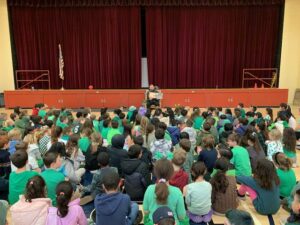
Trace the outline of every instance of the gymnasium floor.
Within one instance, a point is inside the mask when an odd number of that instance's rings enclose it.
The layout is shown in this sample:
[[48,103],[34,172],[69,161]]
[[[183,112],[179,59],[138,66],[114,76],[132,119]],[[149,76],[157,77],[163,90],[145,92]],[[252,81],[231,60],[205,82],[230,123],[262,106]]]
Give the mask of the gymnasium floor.
[[[263,216],[258,214],[255,210],[249,198],[246,198],[246,200],[240,200],[239,209],[247,211],[251,214],[254,220],[255,224],[256,225],[267,225],[269,224],[267,216]],[[286,211],[281,208],[277,213],[277,214],[273,216],[275,223],[275,225],[281,225],[280,221],[283,219],[287,218],[289,215]],[[216,224],[223,224],[224,220],[224,217],[214,215],[213,218],[213,222]],[[292,111],[298,121],[300,117],[298,111],[299,113],[299,107],[296,106],[292,106]],[[294,168],[297,178],[297,180],[300,180],[300,167],[296,168]],[[2,108],[0,108],[0,113],[4,112],[8,114],[8,115],[13,111],[11,110],[6,110]],[[297,152],[297,158],[300,165],[300,151]],[[273,112],[275,116],[277,114],[278,108],[273,108]],[[8,224],[11,224],[10,219],[10,214],[9,212],[7,217],[8,221]],[[261,108],[257,110],[263,113],[264,116],[264,108]],[[100,111],[93,113],[97,115],[98,116]],[[29,108],[28,112],[31,113],[31,111]]]

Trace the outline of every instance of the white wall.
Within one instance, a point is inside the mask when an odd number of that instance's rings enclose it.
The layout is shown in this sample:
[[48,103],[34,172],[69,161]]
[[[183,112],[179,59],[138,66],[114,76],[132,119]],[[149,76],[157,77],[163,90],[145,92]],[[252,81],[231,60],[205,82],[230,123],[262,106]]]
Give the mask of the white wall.
[[0,0],[0,93],[4,91],[5,90],[13,90],[14,88],[14,82],[13,65],[12,60],[11,45],[9,31],[8,13],[6,0]]

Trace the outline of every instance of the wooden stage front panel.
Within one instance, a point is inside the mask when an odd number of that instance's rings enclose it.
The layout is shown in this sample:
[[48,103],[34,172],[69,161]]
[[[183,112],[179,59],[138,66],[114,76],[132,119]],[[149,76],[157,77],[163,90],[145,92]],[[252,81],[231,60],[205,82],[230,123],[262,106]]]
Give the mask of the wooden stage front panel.
[[[104,107],[113,108],[124,106],[128,107],[132,105],[139,107],[145,98],[145,89],[128,90],[126,89],[117,89],[111,90],[105,89],[107,90],[26,90],[4,91],[5,108],[11,108],[18,106],[25,108],[32,108],[37,103],[45,103],[50,107],[54,107],[58,108],[62,107],[75,108],[85,107],[98,108]],[[251,89],[161,89],[164,96],[162,102],[162,107],[173,107],[177,104],[193,107],[195,106],[202,107],[214,106],[227,107],[236,107],[238,103],[243,102],[246,107],[251,105],[258,106],[277,106],[282,102],[287,102],[288,98],[288,89],[253,88]]]

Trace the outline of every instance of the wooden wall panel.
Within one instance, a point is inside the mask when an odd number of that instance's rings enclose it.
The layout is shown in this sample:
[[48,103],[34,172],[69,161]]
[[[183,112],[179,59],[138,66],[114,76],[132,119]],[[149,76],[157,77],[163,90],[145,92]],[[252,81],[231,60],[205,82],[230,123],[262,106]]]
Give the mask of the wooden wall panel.
[[[50,107],[59,107],[78,108],[84,106],[94,108],[99,108],[103,107],[114,108],[124,106],[128,107],[132,105],[139,107],[142,103],[145,97],[145,89],[139,89],[135,90],[32,90],[26,90],[4,91],[5,107],[8,108],[12,108],[16,106],[20,106],[24,108],[32,108],[35,103],[45,103]],[[270,89],[264,88],[266,89],[170,89],[162,90],[164,97],[161,103],[162,107],[173,107],[178,104],[192,107],[196,106],[203,107],[213,106],[230,107],[236,107],[239,102],[243,102],[246,107],[251,105],[260,106],[277,106],[282,102],[287,102],[288,96],[288,89]]]

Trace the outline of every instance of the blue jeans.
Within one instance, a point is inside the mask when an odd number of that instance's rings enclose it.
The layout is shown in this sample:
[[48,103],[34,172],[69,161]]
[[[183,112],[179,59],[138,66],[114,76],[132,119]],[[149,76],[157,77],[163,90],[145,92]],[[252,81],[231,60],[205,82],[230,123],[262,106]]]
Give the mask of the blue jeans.
[[94,203],[94,201],[93,201],[91,202],[90,202],[84,205],[82,205],[83,210],[87,218],[89,218],[91,213],[95,208]]
[[131,202],[131,211],[128,217],[127,216],[126,225],[130,225],[134,224],[135,221],[137,217],[139,209],[138,204],[134,202]]

